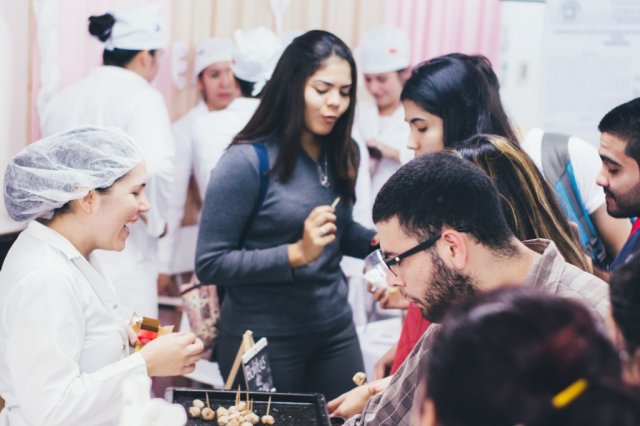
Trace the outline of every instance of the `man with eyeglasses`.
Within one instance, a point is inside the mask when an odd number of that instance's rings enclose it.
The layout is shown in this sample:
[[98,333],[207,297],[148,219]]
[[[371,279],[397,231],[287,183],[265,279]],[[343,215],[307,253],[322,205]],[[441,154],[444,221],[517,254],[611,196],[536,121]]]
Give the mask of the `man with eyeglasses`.
[[[330,402],[329,409],[333,415],[349,416],[360,413],[347,421],[346,425],[411,425],[412,406],[419,375],[418,367],[429,351],[440,320],[451,305],[465,296],[507,286],[523,285],[568,298],[580,300],[600,319],[608,316],[608,286],[598,278],[564,261],[553,242],[541,239],[520,242],[512,233],[502,213],[498,194],[491,179],[475,165],[450,152],[437,152],[416,158],[397,171],[378,193],[373,210],[373,219],[379,232],[382,259],[387,272],[387,283],[400,289],[403,295],[418,305],[424,318],[434,323],[429,327],[407,359],[393,376],[357,388]],[[451,380],[465,380],[454,376]]]

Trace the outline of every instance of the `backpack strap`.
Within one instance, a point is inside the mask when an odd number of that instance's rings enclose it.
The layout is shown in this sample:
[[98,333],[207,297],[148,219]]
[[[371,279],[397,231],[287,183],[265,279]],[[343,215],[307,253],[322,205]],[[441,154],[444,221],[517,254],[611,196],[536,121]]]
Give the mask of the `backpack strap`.
[[[253,224],[257,215],[262,207],[267,191],[269,183],[269,161],[267,149],[264,143],[253,143],[252,145],[258,157],[259,163],[259,174],[260,180],[258,200],[253,209],[243,229],[239,242],[239,246],[242,247],[246,238],[246,234]],[[226,295],[226,289],[222,286],[217,286],[217,295],[221,307]]]
[[606,250],[586,209],[577,185],[573,168],[570,160],[568,147],[570,136],[556,133],[544,133],[542,140],[541,152],[542,168],[547,181],[552,185],[563,209],[567,215],[567,219],[578,225],[581,243],[598,267],[605,268],[608,262]]
[[265,199],[269,183],[269,159],[267,150],[264,143],[253,143],[252,145],[258,157],[259,163],[259,174],[260,180],[258,200],[251,213],[246,223],[241,236],[240,244],[241,246],[244,242],[246,234],[253,224],[254,221],[262,206]]

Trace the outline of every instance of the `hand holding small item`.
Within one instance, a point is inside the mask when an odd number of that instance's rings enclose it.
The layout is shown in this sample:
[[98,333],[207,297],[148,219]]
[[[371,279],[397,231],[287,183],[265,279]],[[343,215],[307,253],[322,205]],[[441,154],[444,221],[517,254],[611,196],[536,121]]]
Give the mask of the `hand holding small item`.
[[196,362],[200,359],[200,355],[204,348],[203,342],[192,333],[169,333],[171,334],[162,335],[146,344],[140,351],[146,363],[149,376],[170,376],[183,375],[194,371]]
[[308,264],[316,260],[322,253],[325,247],[336,239],[335,235],[337,230],[335,213],[334,210],[341,198],[337,197],[331,205],[327,205],[319,206],[313,209],[305,221],[303,235],[302,239],[289,247],[289,258],[292,266],[296,267]]

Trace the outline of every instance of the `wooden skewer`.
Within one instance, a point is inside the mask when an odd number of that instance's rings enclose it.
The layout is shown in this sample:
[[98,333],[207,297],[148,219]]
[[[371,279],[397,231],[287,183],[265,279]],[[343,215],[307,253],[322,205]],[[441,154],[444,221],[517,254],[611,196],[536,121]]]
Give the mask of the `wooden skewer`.
[[249,388],[247,386],[246,392],[246,396],[247,402],[246,405],[248,409],[249,407],[249,401],[250,403],[249,394]]
[[340,196],[336,197],[334,201],[332,202],[331,207],[333,210],[337,206],[340,201],[340,197],[338,197]]
[[241,398],[241,389],[239,384],[238,383],[238,387],[236,395],[235,403],[236,407],[239,403]]
[[212,408],[210,406],[209,396],[208,398],[208,392],[205,391],[206,403],[208,408]]
[[269,415],[270,407],[271,400],[272,396],[270,395],[269,397],[267,409],[266,415]]

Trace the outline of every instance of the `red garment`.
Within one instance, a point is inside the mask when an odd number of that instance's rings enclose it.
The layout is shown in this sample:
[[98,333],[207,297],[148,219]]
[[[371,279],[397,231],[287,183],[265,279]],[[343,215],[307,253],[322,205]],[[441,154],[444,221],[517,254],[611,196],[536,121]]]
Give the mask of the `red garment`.
[[630,233],[630,235],[633,235],[640,227],[640,219],[636,219],[633,225],[632,229]]
[[407,357],[429,326],[431,323],[423,318],[419,308],[414,303],[410,303],[408,309],[406,317],[404,321],[396,352],[391,369],[391,375],[397,370]]

